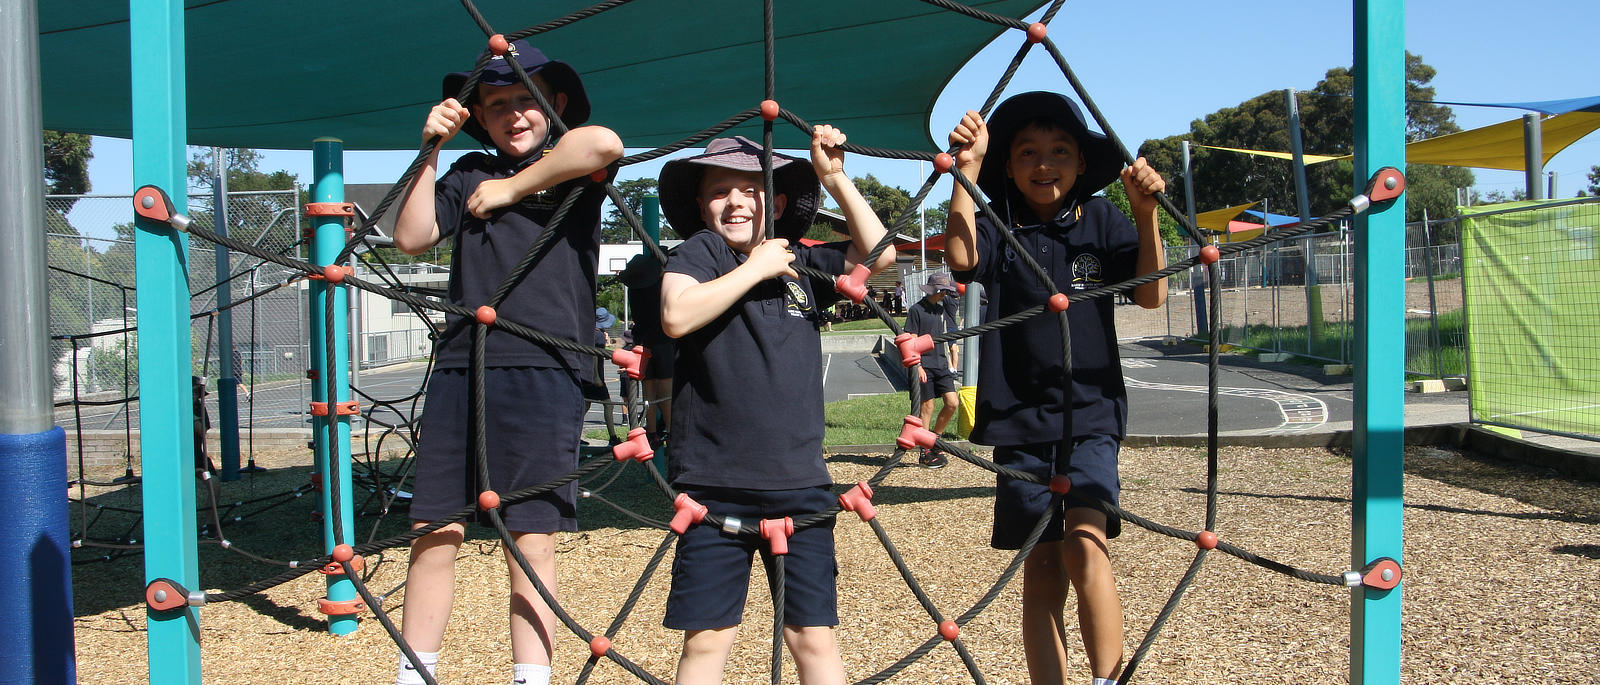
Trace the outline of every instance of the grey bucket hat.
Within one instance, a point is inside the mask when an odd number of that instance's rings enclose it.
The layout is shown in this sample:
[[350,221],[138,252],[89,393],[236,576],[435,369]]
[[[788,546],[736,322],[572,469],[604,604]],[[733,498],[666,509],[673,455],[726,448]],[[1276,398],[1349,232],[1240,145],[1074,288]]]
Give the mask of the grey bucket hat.
[[[762,146],[742,135],[711,140],[702,155],[666,162],[660,173],[658,187],[661,210],[679,236],[686,239],[695,232],[705,228],[697,200],[700,182],[706,168],[714,166],[742,171],[761,172]],[[775,234],[794,243],[809,230],[820,204],[820,185],[810,162],[774,152],[772,157],[774,193],[788,197],[784,213],[775,220]]]

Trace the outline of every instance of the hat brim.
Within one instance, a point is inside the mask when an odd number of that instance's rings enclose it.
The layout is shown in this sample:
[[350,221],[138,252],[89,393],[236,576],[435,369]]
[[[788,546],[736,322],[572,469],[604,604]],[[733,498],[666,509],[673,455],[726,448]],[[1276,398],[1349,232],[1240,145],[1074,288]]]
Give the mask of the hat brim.
[[[699,186],[705,170],[711,166],[746,171],[761,172],[758,157],[752,165],[749,153],[737,150],[726,153],[708,154],[670,161],[663,165],[658,181],[658,194],[662,213],[680,238],[686,239],[706,226],[702,219],[698,201]],[[809,231],[820,205],[820,184],[810,164],[800,159],[773,153],[773,174],[774,194],[786,197],[785,211],[774,222],[774,230],[777,237],[796,242]]]
[[1119,177],[1123,166],[1121,155],[1115,143],[1103,134],[1090,130],[1076,104],[1061,94],[1044,91],[1033,91],[1011,97],[998,106],[987,123],[989,134],[988,152],[978,175],[977,184],[992,203],[1006,197],[1015,184],[1004,174],[1011,144],[1024,125],[1039,119],[1049,120],[1073,135],[1079,144],[1081,154],[1086,161],[1086,169],[1074,183],[1072,193],[1081,200],[1105,188]]
[[[567,103],[560,115],[563,122],[570,128],[579,126],[587,122],[591,113],[591,106],[579,76],[571,66],[563,62],[552,60],[533,68],[523,67],[529,75],[540,74],[553,91],[567,95]],[[471,76],[471,72],[453,72],[445,75],[442,84],[443,98],[457,98],[463,106],[470,107],[477,97],[477,87],[463,95],[462,89]],[[474,117],[470,117],[462,124],[461,131],[488,147],[495,148],[495,143],[488,133]],[[503,86],[520,84],[514,73],[508,75],[486,71],[477,85]]]

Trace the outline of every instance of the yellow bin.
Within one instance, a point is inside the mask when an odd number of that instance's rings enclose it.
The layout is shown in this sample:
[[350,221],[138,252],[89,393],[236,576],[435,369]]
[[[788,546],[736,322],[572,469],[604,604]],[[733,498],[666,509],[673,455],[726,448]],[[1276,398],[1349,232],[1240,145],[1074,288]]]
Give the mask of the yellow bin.
[[960,402],[958,424],[959,422],[959,434],[962,439],[968,438],[975,424],[976,386],[961,386],[958,392]]

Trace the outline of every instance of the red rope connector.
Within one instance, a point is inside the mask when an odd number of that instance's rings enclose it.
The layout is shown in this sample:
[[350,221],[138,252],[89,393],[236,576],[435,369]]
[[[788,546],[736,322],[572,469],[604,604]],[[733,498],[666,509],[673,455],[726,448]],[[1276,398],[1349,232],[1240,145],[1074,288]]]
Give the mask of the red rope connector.
[[305,373],[306,378],[313,380],[317,380],[319,375],[317,369],[307,369]]
[[498,33],[489,37],[488,42],[489,49],[494,55],[503,56],[509,52],[510,48],[509,42],[504,35]]
[[866,280],[871,276],[871,269],[863,264],[857,264],[849,274],[839,275],[834,282],[835,290],[857,304],[861,303],[865,297],[867,292]]
[[769,540],[771,554],[776,555],[786,555],[788,551],[788,538],[794,534],[793,522],[789,516],[781,519],[763,519],[760,523],[760,531],[763,538]]
[[589,179],[595,183],[605,183],[610,177],[610,168],[602,168],[594,171],[589,174]]
[[863,521],[869,521],[876,517],[876,510],[871,500],[873,492],[869,484],[865,481],[859,481],[855,486],[838,497],[840,503],[843,509],[857,513]]
[[590,640],[589,645],[591,653],[597,658],[604,658],[611,648],[611,640],[603,635],[596,635]]
[[700,523],[708,513],[708,508],[700,504],[685,493],[679,493],[673,503],[675,513],[669,525],[674,532],[680,535],[685,534],[690,525]]
[[1037,44],[1042,42],[1047,35],[1047,26],[1041,22],[1036,22],[1029,25],[1026,31],[1027,35],[1027,40],[1031,43]]
[[636,380],[642,379],[644,366],[648,364],[650,353],[648,349],[642,346],[636,345],[629,349],[618,348],[612,351],[611,361],[627,374],[629,378]]
[[1394,559],[1387,557],[1380,557],[1366,566],[1362,578],[1362,585],[1380,590],[1390,590],[1397,586],[1401,580],[1402,568]]
[[[158,578],[149,583],[145,591],[145,600],[152,609],[159,611],[168,611],[181,608],[191,604],[190,593],[177,582],[167,578]],[[203,594],[198,597],[199,603],[203,603]]]
[[1057,292],[1048,299],[1048,307],[1052,312],[1059,313],[1069,309],[1070,301],[1067,295]]
[[312,280],[318,280],[325,281],[332,284],[341,284],[345,277],[353,276],[353,267],[348,266],[328,265],[323,267],[322,273],[309,273],[306,277]]
[[[330,576],[337,575],[345,575],[344,565],[337,561],[333,561],[318,569],[319,573]],[[359,573],[364,569],[364,558],[360,557],[355,557],[348,560],[353,570]]]
[[1049,483],[1049,489],[1054,493],[1063,495],[1069,492],[1072,484],[1070,479],[1067,475],[1059,474],[1051,477]]
[[1218,247],[1214,245],[1207,245],[1200,249],[1199,258],[1202,263],[1208,265],[1216,263],[1220,258],[1220,251]]
[[1195,542],[1200,549],[1210,550],[1216,548],[1218,543],[1218,537],[1214,532],[1207,530],[1203,530],[1197,534]]
[[358,598],[337,601],[324,598],[318,598],[318,606],[321,613],[331,616],[344,616],[357,614],[363,612],[366,608],[364,602]]
[[626,439],[612,447],[612,451],[616,460],[620,462],[632,459],[642,463],[651,459],[654,453],[649,443],[646,428],[638,427],[630,430]]
[[913,416],[906,416],[904,420],[901,434],[897,437],[896,442],[901,448],[908,449],[919,446],[926,448],[931,448],[935,446],[938,438],[936,434],[924,427],[925,425],[919,417]]
[[959,626],[952,620],[947,619],[939,623],[939,633],[942,638],[947,641],[955,641],[959,636],[961,631]]
[[332,216],[355,217],[354,204],[349,202],[314,202],[305,204],[305,216]]
[[[358,400],[336,402],[335,411],[337,415],[359,415],[361,412]],[[324,402],[310,402],[310,413],[314,416],[329,416],[328,403]]]
[[494,307],[484,305],[477,308],[475,311],[474,317],[477,322],[484,325],[493,325],[497,319],[497,313]]
[[497,492],[493,490],[485,490],[480,492],[477,498],[477,505],[481,510],[486,511],[496,509],[500,507],[501,501]]
[[136,214],[145,218],[167,224],[180,231],[187,231],[190,221],[188,216],[178,213],[166,192],[154,185],[145,185],[137,189],[133,197]]
[[933,165],[937,173],[946,173],[954,166],[954,160],[952,156],[947,153],[942,152],[934,156]]
[[776,101],[768,99],[761,102],[760,107],[760,114],[763,119],[770,122],[775,120],[781,114],[781,109],[779,105]]
[[1373,203],[1382,202],[1394,199],[1404,192],[1406,185],[1406,180],[1402,172],[1398,168],[1386,166],[1378,170],[1374,175],[1366,194]]
[[895,337],[894,342],[899,349],[903,366],[909,368],[921,362],[922,354],[932,351],[934,347],[934,343],[930,335],[926,334],[915,336],[910,333],[901,333]]

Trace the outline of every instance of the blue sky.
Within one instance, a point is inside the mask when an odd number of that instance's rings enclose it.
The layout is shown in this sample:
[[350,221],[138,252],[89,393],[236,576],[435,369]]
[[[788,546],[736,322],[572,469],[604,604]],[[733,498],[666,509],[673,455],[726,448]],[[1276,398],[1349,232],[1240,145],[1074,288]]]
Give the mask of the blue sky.
[[[1350,3],[1247,0],[1212,2],[1165,0],[1143,3],[1071,1],[1052,22],[1050,35],[1118,134],[1131,149],[1146,139],[1184,133],[1192,120],[1274,89],[1312,90],[1328,68],[1352,63],[1352,11]],[[1600,26],[1600,1],[1558,0],[1529,11],[1528,5],[1482,0],[1410,0],[1406,12],[1407,48],[1439,71],[1432,84],[1439,100],[1465,102],[1535,101],[1598,95],[1600,64],[1592,43],[1594,27]],[[1017,47],[1021,34],[1009,31],[960,71],[936,104],[930,132],[939,142],[965,109],[978,107]],[[132,192],[129,141],[96,137],[90,171],[93,192],[111,194]],[[1553,158],[1545,170],[1558,172],[1557,196],[1569,197],[1588,185],[1586,173],[1600,161],[1600,133],[1595,133]],[[390,183],[399,176],[416,152],[347,152],[344,171],[348,183]],[[887,183],[914,191],[931,170],[911,162],[849,157],[845,167],[853,176],[871,173]],[[1070,92],[1070,87],[1044,50],[1033,50],[1008,92],[1043,89]],[[1465,130],[1521,117],[1521,110],[1455,106],[1457,121]],[[264,151],[263,170],[285,169],[310,181],[309,151]],[[1523,186],[1523,173],[1476,169],[1478,190],[1510,192]],[[622,179],[656,175],[663,160],[624,169]],[[929,195],[930,205],[948,198],[949,180],[945,180]]]

